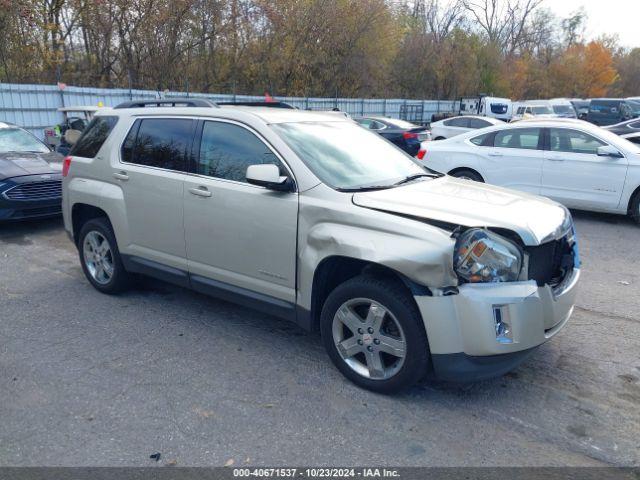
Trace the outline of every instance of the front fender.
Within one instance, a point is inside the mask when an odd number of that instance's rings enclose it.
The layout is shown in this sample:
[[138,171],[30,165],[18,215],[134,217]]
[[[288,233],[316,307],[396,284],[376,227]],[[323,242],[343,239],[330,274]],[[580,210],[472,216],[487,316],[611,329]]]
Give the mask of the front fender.
[[[338,256],[367,261],[384,266],[401,274],[417,284],[432,288],[440,288],[457,284],[457,278],[453,269],[453,251],[455,240],[451,238],[449,232],[422,222],[374,210],[352,207],[355,211],[350,215],[345,213],[335,220],[323,219],[312,224],[307,228],[301,224],[301,233],[299,241],[298,302],[301,307],[310,309],[314,274],[321,262],[329,257]],[[303,217],[307,219],[312,218],[307,211]]]

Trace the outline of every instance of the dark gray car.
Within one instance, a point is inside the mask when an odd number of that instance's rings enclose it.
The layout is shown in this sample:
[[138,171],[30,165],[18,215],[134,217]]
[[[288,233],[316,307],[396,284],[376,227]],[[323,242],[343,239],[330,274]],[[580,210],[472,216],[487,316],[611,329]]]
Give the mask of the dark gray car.
[[14,125],[6,123],[0,123],[0,221],[42,217],[61,214],[61,198],[62,156],[54,152],[47,146],[26,130]]
[[602,127],[610,131],[618,135],[625,136],[625,135],[640,132],[640,118],[635,118],[616,124],[604,127]]

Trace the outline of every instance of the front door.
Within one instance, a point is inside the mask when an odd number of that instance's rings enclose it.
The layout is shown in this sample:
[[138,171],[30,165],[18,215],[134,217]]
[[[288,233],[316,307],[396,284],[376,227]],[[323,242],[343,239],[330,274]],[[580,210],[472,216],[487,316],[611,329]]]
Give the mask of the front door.
[[259,292],[259,297],[264,300],[263,295],[293,304],[295,299],[298,198],[297,193],[277,192],[247,183],[245,176],[248,165],[276,163],[286,175],[290,175],[274,151],[254,132],[242,125],[226,121],[203,121],[200,127],[201,137],[193,174],[186,177],[184,193],[184,223],[188,263],[192,284],[196,289],[211,285],[226,288],[232,286],[244,293]]
[[620,201],[626,177],[628,162],[626,158],[603,157],[597,155],[598,148],[607,145],[604,141],[580,130],[561,128],[550,128],[549,133],[549,146],[543,166],[543,174],[541,194],[573,208],[600,209],[604,210],[615,209]]

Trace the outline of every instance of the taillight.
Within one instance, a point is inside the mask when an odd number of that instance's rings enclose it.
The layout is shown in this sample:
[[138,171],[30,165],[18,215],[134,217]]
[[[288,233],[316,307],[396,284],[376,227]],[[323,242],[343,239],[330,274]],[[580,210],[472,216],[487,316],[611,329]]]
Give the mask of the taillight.
[[422,149],[417,153],[416,158],[418,158],[419,160],[423,160],[427,152],[426,149]]
[[63,162],[62,171],[62,175],[63,177],[67,177],[69,170],[71,164],[72,158],[71,156],[68,156],[64,158]]
[[412,139],[418,139],[418,135],[417,133],[409,132],[405,132],[403,133],[403,137],[405,140]]

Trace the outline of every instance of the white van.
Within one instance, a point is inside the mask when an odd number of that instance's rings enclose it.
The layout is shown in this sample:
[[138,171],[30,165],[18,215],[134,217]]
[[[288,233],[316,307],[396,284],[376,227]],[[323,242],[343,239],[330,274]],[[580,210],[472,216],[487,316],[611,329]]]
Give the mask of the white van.
[[505,121],[509,121],[513,113],[513,104],[511,100],[507,98],[492,97],[486,96],[478,96],[476,97],[463,97],[460,101],[460,115],[468,115],[483,116],[495,118]]
[[558,118],[559,116],[554,111],[548,101],[542,100],[531,100],[529,101],[517,102],[513,104],[514,113],[511,119],[512,122],[518,121],[527,118]]

